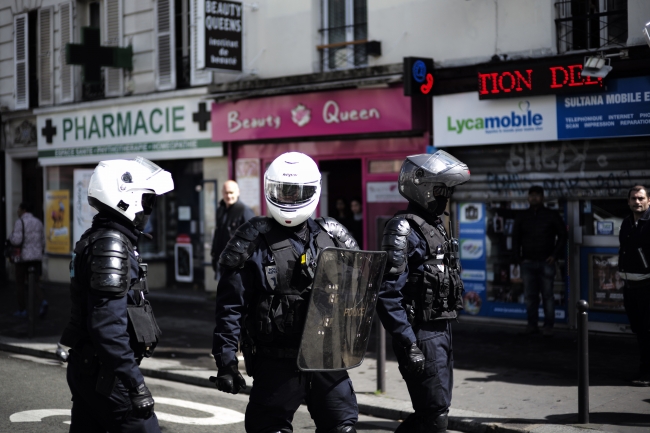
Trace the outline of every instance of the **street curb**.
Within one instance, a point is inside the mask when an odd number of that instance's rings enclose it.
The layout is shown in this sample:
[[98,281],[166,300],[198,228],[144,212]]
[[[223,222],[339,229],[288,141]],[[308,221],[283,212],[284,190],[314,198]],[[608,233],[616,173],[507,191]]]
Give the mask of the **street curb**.
[[[569,425],[539,424],[530,425],[526,424],[509,424],[474,421],[467,416],[456,416],[450,415],[448,428],[466,433],[575,433],[583,432],[594,433],[603,432],[587,426],[579,427]],[[183,374],[176,371],[159,370],[143,367],[139,368],[144,376],[214,389],[214,384],[206,377],[200,377]],[[402,420],[414,412],[401,410],[387,406],[392,404],[390,399],[385,399],[384,403],[378,400],[377,404],[358,403],[359,413],[362,414],[395,421]],[[15,344],[0,342],[0,351],[10,352],[44,358],[59,360],[55,353],[50,351],[31,348]],[[250,384],[241,394],[250,394],[251,388]],[[205,371],[208,374],[216,372]]]

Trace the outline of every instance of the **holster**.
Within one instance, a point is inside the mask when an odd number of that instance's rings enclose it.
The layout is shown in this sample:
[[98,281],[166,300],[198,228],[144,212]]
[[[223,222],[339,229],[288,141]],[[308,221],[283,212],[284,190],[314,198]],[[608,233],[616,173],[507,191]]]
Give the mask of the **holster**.
[[253,377],[254,369],[256,358],[256,349],[253,341],[250,337],[245,330],[242,330],[241,351],[244,357],[244,363],[246,372],[249,377]]
[[[140,296],[136,305],[128,305],[127,308],[129,323],[140,347],[140,353],[136,353],[136,357],[150,357],[154,352],[156,346],[162,333],[155,320],[152,307],[147,300]],[[136,298],[140,294],[136,291]]]

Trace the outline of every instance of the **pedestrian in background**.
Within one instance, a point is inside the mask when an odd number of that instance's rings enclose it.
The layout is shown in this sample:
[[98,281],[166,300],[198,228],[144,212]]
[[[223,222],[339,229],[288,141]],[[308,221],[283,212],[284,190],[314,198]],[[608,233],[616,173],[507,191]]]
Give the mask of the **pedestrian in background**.
[[558,211],[547,208],[544,204],[544,189],[540,186],[531,186],[528,192],[529,208],[518,215],[515,221],[513,231],[513,263],[521,265],[521,273],[523,278],[528,322],[524,334],[527,335],[539,333],[538,323],[539,317],[539,302],[540,292],[543,300],[544,318],[543,336],[552,337],[555,317],[553,288],[556,271],[555,263],[565,247],[567,240],[567,231],[566,226]]
[[349,220],[349,224],[347,228],[357,242],[361,249],[363,249],[363,216],[361,200],[359,198],[355,198],[350,201],[351,216]]
[[240,192],[238,184],[233,180],[227,180],[222,187],[222,199],[219,203],[216,218],[216,226],[214,234],[211,252],[212,262],[212,266],[215,273],[215,280],[219,280],[220,272],[218,263],[219,257],[238,227],[255,216],[254,212],[247,206],[243,203],[239,201]]
[[[44,246],[44,230],[43,223],[33,215],[33,207],[31,203],[23,202],[19,205],[17,212],[18,216],[9,240],[12,245],[16,247],[20,247],[20,254],[15,260],[16,293],[18,306],[18,310],[13,315],[17,317],[27,317],[26,298],[27,294],[26,283],[29,268],[33,266],[38,280],[42,271],[42,261]],[[42,288],[38,283],[36,289],[36,301],[40,302],[39,313],[39,317],[43,317],[47,314],[48,302],[45,300]]]
[[633,213],[623,220],[619,234],[619,272],[625,282],[623,291],[624,297],[624,307],[629,319],[632,332],[636,333],[640,355],[640,364],[638,374],[631,382],[637,386],[650,386],[650,225],[648,221],[650,217],[648,194],[645,186],[637,185],[628,191],[628,205]]

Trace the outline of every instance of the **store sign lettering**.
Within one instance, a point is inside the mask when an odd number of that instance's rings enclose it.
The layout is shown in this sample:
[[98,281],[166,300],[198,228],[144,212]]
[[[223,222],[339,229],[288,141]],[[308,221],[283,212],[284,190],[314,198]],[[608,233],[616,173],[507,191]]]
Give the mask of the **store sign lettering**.
[[598,91],[604,90],[602,78],[583,77],[581,73],[583,65],[579,63],[566,65],[550,64],[534,65],[529,67],[509,68],[500,67],[494,70],[479,70],[478,75],[478,83],[479,99],[491,99],[516,97],[524,95],[557,94],[564,93]]
[[336,101],[330,100],[325,103],[323,110],[323,121],[328,124],[348,121],[367,120],[373,118],[380,119],[380,114],[378,110],[374,108],[357,110],[353,109],[348,111],[342,111]]
[[62,121],[63,133],[63,141],[101,139],[111,137],[128,137],[132,136],[186,131],[183,125],[185,117],[184,106],[154,108],[149,112],[141,110],[99,114],[84,116],[64,117]]

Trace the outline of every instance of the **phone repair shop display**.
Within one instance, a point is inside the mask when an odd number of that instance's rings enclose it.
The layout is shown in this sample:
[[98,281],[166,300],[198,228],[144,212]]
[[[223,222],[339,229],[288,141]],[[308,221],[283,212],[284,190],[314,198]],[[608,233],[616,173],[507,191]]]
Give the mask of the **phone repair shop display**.
[[181,234],[177,236],[174,250],[175,278],[177,282],[193,282],[194,277],[193,264],[193,248],[190,237],[189,235]]
[[[523,320],[527,318],[523,276],[520,265],[515,263],[513,248],[513,232],[516,215],[529,207],[527,201],[496,201],[487,203],[460,203],[458,207],[460,250],[462,269],[461,276],[465,286],[464,305],[466,314]],[[567,274],[565,257],[559,257],[555,263],[556,270],[554,281],[555,319],[559,322],[566,322]],[[557,202],[549,201],[546,206],[559,211],[564,220],[564,210]],[[543,309],[540,301],[540,318],[543,318]]]

